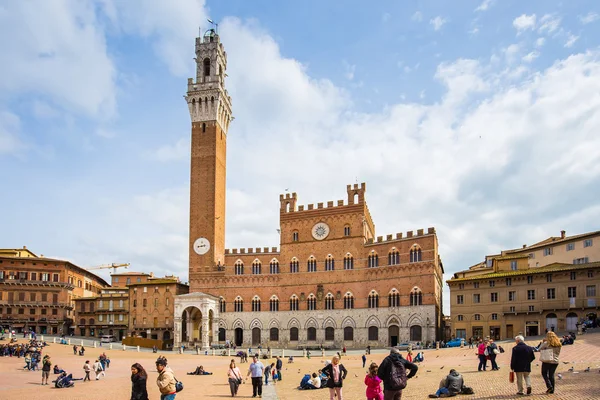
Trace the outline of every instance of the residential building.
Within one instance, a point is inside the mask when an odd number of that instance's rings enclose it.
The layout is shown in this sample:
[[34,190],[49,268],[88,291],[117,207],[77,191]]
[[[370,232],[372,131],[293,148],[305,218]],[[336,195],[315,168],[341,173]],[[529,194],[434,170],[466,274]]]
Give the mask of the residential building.
[[504,251],[487,257],[484,261],[456,274],[447,282],[450,288],[452,327],[454,337],[481,337],[489,335],[497,339],[509,339],[520,333],[530,336],[542,334],[547,329],[561,332],[575,331],[577,322],[586,319],[596,319],[598,314],[600,275],[600,231],[570,236],[564,230],[559,237],[551,237],[533,245]]
[[9,328],[19,332],[30,330],[42,334],[68,334],[75,331],[74,318],[74,302],[76,298],[95,295],[109,285],[106,281],[92,273],[68,261],[39,256],[24,247],[20,249],[0,249],[0,324],[5,328]]

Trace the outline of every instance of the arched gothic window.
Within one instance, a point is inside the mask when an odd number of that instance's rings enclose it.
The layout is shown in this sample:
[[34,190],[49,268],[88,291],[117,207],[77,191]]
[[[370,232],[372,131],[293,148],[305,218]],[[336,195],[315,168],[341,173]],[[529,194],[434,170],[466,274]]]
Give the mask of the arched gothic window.
[[378,267],[378,256],[376,253],[372,252],[368,257],[368,268],[373,268]]
[[244,273],[244,265],[242,261],[240,260],[238,260],[234,265],[235,275],[243,275]]
[[410,304],[411,306],[415,306],[422,305],[422,293],[420,289],[416,288],[410,293]]
[[203,68],[204,76],[210,76],[210,66],[211,62],[209,58],[205,58],[203,61]]
[[352,270],[354,266],[354,262],[353,257],[352,255],[348,253],[344,258],[344,269],[347,270]]
[[238,296],[234,301],[234,312],[243,312],[243,300],[242,298]]
[[307,310],[316,310],[316,297],[312,294],[308,296],[307,303]]
[[270,274],[279,274],[280,270],[279,269],[279,262],[275,259],[270,262]]
[[226,302],[224,298],[222,297],[220,297],[219,302],[219,308],[222,313],[226,312]]
[[317,270],[317,264],[316,259],[315,259],[311,257],[308,261],[307,264],[307,271],[310,272],[316,272]]
[[388,265],[396,265],[400,264],[400,256],[399,252],[395,249],[393,249],[388,255]]
[[331,310],[335,309],[335,300],[334,296],[330,293],[328,293],[325,299],[325,309],[327,310]]
[[252,274],[259,275],[257,274],[261,274],[261,263],[259,260],[255,260],[252,264]]
[[379,306],[379,296],[375,291],[371,291],[371,292],[368,297],[368,308],[378,308]]
[[290,298],[289,302],[290,306],[290,311],[298,311],[299,307],[299,300],[297,296],[295,295],[294,295]]
[[351,234],[351,229],[349,225],[346,225],[344,228],[344,236],[350,236]]
[[346,294],[344,297],[344,309],[353,309],[354,307],[354,298],[352,294],[350,293],[346,293]]
[[279,301],[277,297],[276,296],[272,296],[270,300],[270,311],[273,312],[279,311]]
[[400,305],[400,296],[397,290],[395,289],[394,289],[389,293],[388,298],[389,307],[399,307]]
[[252,300],[252,310],[253,312],[257,312],[261,311],[261,302],[260,298],[257,297],[259,296],[255,296]]
[[294,257],[290,263],[290,273],[298,273],[299,271],[299,264],[298,260]]
[[335,262],[334,258],[330,255],[326,258],[325,263],[325,270],[328,271],[333,271],[334,269],[334,262]]
[[411,263],[418,262],[422,261],[422,253],[420,248],[414,248],[410,250],[410,261]]

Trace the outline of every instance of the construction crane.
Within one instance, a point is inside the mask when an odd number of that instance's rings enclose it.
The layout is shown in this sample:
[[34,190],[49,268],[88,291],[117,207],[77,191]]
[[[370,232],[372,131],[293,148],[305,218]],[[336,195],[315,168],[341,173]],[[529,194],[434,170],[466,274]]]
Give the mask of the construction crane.
[[123,268],[127,269],[130,264],[131,263],[119,263],[121,264],[115,263],[111,263],[113,264],[102,265],[94,267],[88,268],[85,269],[89,271],[93,270],[106,269],[111,268],[114,270],[110,273],[112,274],[116,274],[118,268]]

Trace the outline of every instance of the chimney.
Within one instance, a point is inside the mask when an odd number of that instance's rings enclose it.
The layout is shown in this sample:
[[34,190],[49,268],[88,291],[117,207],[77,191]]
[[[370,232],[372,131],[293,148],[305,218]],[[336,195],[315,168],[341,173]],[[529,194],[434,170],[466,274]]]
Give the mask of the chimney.
[[561,239],[564,239],[566,235],[566,231],[565,230],[561,230]]
[[526,248],[528,246],[525,244],[523,244],[523,248]]

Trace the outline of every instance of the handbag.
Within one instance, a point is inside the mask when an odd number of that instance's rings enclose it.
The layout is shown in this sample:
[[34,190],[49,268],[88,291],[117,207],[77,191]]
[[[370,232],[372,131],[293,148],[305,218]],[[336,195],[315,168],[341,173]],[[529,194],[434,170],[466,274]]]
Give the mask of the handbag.
[[501,352],[497,349],[495,347],[493,350],[493,353],[497,355],[498,354]]
[[175,378],[176,382],[175,387],[177,393],[182,391],[184,388],[184,384],[176,379]]
[[510,383],[514,383],[515,378],[515,374],[514,371],[510,371],[509,374],[509,381]]
[[543,362],[550,362],[554,360],[554,351],[551,349],[544,349],[540,351],[540,361]]

